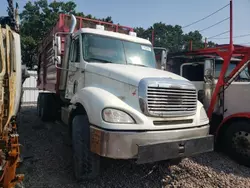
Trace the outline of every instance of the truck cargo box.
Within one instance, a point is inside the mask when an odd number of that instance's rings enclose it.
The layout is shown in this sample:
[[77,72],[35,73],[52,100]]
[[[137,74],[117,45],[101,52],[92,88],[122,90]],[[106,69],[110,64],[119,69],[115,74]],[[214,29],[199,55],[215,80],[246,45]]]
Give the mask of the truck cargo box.
[[[69,32],[71,24],[71,16],[64,14],[60,14],[58,20],[56,24],[49,33],[42,41],[39,47],[38,54],[38,74],[37,85],[38,89],[52,92],[57,93],[59,92],[60,70],[56,68],[54,64],[54,60],[53,37],[55,33],[60,32]],[[122,33],[127,34],[131,31],[133,31],[133,28],[118,25],[107,22],[80,17],[76,17],[77,22],[76,26],[75,31],[79,30],[81,28],[95,28],[97,24],[105,26],[105,30]],[[63,60],[64,49],[65,39],[66,39],[65,35],[61,35],[61,46],[62,52],[61,59]]]

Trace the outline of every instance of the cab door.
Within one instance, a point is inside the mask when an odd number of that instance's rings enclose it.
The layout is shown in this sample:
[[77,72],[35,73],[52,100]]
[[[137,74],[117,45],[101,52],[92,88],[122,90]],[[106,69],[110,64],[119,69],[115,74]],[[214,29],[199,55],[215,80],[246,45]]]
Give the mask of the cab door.
[[84,73],[82,73],[82,68],[81,64],[82,58],[81,36],[77,35],[77,36],[73,38],[70,49],[69,64],[67,79],[66,89],[65,98],[71,99],[77,91],[78,91],[79,87],[83,87],[84,83]]

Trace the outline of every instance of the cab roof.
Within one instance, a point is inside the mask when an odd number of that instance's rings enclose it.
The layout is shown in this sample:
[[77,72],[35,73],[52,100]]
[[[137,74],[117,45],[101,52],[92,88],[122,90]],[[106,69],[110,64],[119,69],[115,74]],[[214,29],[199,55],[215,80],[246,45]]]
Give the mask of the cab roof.
[[114,38],[128,41],[147,45],[152,45],[150,41],[145,39],[129,35],[116,32],[108,31],[99,29],[85,28],[81,28],[81,29],[77,31],[74,35],[76,35],[80,33],[86,33],[95,34],[103,36],[111,37]]

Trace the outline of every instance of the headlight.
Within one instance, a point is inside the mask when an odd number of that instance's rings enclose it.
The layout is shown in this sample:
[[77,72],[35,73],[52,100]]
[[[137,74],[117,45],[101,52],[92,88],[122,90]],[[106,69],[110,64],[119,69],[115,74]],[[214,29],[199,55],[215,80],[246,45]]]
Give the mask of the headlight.
[[108,108],[107,108],[103,110],[102,115],[104,121],[111,123],[124,123],[131,124],[135,123],[135,122],[131,116],[125,112],[124,112],[120,110]]
[[205,107],[201,107],[200,112],[200,119],[199,120],[200,124],[205,124],[209,122],[209,120],[206,112],[204,108]]

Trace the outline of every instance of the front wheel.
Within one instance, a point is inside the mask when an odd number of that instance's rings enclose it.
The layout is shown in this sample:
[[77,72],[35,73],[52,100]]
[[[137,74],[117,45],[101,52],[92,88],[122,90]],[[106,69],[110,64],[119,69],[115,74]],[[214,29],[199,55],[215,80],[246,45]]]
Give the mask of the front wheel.
[[98,176],[99,175],[100,165],[100,156],[91,152],[90,149],[90,130],[89,123],[87,115],[77,115],[73,118],[72,125],[72,139],[73,159],[74,171],[76,179],[80,181],[83,180],[88,179],[92,179]]
[[229,156],[240,164],[250,167],[250,121],[244,120],[239,120],[241,121],[234,122],[230,125],[223,136],[222,141],[223,139],[223,143],[222,147],[224,147],[226,152]]

